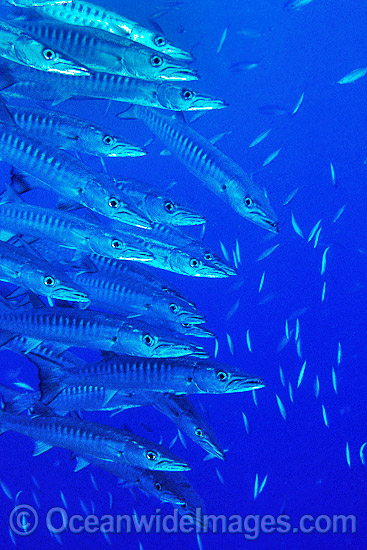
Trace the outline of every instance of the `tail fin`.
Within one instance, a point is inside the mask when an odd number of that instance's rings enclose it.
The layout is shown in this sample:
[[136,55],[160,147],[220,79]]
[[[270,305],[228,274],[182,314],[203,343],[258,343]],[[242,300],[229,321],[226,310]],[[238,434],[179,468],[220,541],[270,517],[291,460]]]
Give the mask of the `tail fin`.
[[28,409],[33,407],[39,396],[37,392],[31,392],[23,393],[12,389],[2,385],[0,385],[0,394],[2,402],[2,410],[15,414],[19,414]]
[[37,365],[40,383],[39,387],[41,395],[41,401],[47,405],[51,403],[56,397],[67,385],[65,381],[66,372],[59,364],[52,360],[40,355],[31,354],[33,356],[29,358]]

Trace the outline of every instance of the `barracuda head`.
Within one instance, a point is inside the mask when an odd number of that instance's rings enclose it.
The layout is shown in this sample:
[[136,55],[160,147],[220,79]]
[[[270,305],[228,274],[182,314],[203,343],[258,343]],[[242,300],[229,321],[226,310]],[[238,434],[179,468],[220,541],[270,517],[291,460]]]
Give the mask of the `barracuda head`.
[[88,237],[88,242],[91,252],[114,259],[123,260],[127,260],[143,262],[148,262],[153,260],[153,256],[137,245],[135,245],[132,239],[124,235],[119,231],[113,232],[101,229]]
[[191,54],[169,43],[167,39],[162,35],[138,25],[135,25],[133,31],[133,35],[139,37],[139,42],[152,49],[156,51],[171,57],[172,58],[182,60],[188,62],[194,60]]
[[145,196],[144,205],[142,209],[147,217],[152,221],[174,226],[181,226],[200,225],[206,222],[205,218],[199,214],[177,203],[170,198],[151,192]]
[[117,452],[117,457],[134,466],[150,470],[183,471],[189,470],[191,469],[189,465],[181,459],[162,446],[145,439],[132,434],[132,436],[129,440],[124,442],[124,448],[123,452]]
[[88,125],[78,134],[75,145],[81,150],[92,155],[106,157],[124,157],[129,156],[133,157],[144,156],[146,153],[144,149],[127,141],[123,138],[103,129],[88,123]]
[[174,332],[161,328],[152,326],[143,322],[134,319],[133,323],[128,326],[126,322],[123,329],[119,331],[119,335],[114,347],[117,352],[144,357],[156,358],[177,357],[192,355],[203,357],[208,357],[208,355],[202,347],[194,345],[183,339],[179,339]]
[[133,48],[131,47],[121,60],[122,69],[124,73],[139,78],[147,80],[180,80],[185,81],[198,79],[198,75],[196,71],[185,66],[181,65],[170,58],[159,53],[136,46]]
[[181,274],[195,277],[216,278],[225,278],[231,275],[235,275],[236,272],[209,252],[203,255],[196,250],[191,254],[190,254],[179,249],[171,249],[169,256],[169,261],[170,269],[175,272]]
[[90,74],[88,70],[79,63],[33,39],[25,34],[21,34],[14,43],[14,51],[20,63],[39,70],[59,73],[76,76],[81,75],[85,76]]
[[212,362],[196,362],[194,369],[194,382],[199,389],[206,393],[231,393],[248,391],[265,387],[262,378],[247,374],[233,367]]
[[276,215],[270,204],[266,191],[256,187],[246,180],[245,185],[241,186],[239,182],[231,182],[232,185],[227,187],[224,191],[227,195],[228,201],[234,210],[238,212],[242,216],[251,222],[272,232],[279,233],[279,223]]
[[191,89],[192,88],[177,85],[172,83],[161,83],[157,90],[157,99],[162,108],[180,111],[210,110],[223,108],[229,105],[225,101],[218,99],[213,96],[201,93]]
[[166,474],[162,471],[154,471],[144,470],[140,472],[138,483],[139,489],[150,496],[154,496],[162,502],[166,502],[171,504],[174,506],[184,506],[187,501],[187,487],[189,487],[189,483],[183,474],[175,473],[175,475]]
[[59,299],[68,301],[83,302],[88,302],[88,296],[75,284],[71,281],[67,275],[51,266],[36,266],[29,263],[22,266],[21,274],[22,282],[33,292],[51,299]]
[[126,224],[147,229],[151,226],[150,222],[144,218],[143,214],[132,206],[123,192],[114,185],[113,181],[105,174],[99,174],[98,178],[91,178],[80,193],[80,202],[88,207],[112,220],[117,220]]
[[162,293],[156,293],[151,296],[150,310],[151,309],[153,315],[157,314],[161,317],[174,325],[174,327],[180,327],[181,325],[196,326],[205,323],[206,319],[197,309],[188,303]]

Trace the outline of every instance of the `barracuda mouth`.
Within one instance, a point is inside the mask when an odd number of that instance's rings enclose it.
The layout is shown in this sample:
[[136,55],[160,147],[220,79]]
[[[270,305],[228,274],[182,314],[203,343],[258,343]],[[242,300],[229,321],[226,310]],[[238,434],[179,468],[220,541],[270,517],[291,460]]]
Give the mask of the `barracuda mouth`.
[[197,440],[197,442],[202,448],[213,456],[219,459],[224,460],[225,460],[225,453],[214,443],[210,441],[206,440]]
[[91,72],[85,67],[75,64],[75,62],[66,60],[60,60],[59,62],[49,67],[48,71],[53,72],[70,75],[77,76],[90,76]]
[[184,325],[200,325],[206,322],[206,317],[198,313],[194,313],[184,312],[180,314],[180,322]]
[[230,381],[227,386],[227,391],[230,387],[230,391],[235,392],[252,391],[250,390],[260,389],[266,386],[262,378],[255,377],[251,378],[250,376],[246,378],[241,378],[235,379]]
[[117,259],[123,260],[134,261],[139,261],[148,262],[153,260],[154,256],[148,252],[142,250],[136,249],[129,249],[124,251],[124,252],[117,256]]
[[236,272],[232,269],[228,267],[223,264],[216,264],[206,265],[201,266],[200,272],[196,274],[197,277],[218,278],[226,278],[231,275],[236,275]]
[[120,144],[115,146],[114,146],[113,150],[108,154],[108,157],[127,157],[125,156],[136,157],[145,156],[147,153],[144,149],[138,146],[124,144]]
[[192,355],[200,357],[209,357],[206,351],[200,346],[195,346],[191,344],[178,344],[171,342],[164,342],[157,345],[154,350],[154,355],[158,357],[181,357],[189,355]]
[[205,329],[199,325],[189,325],[185,326],[186,324],[187,323],[182,323],[179,331],[187,336],[193,336],[199,338],[216,338],[216,335],[210,331],[206,329]]
[[220,269],[225,272],[226,276],[233,276],[237,275],[237,273],[235,269],[221,262],[215,261],[214,264]]
[[169,471],[187,471],[191,470],[191,467],[185,462],[181,462],[175,461],[168,459],[162,459],[156,463],[154,469],[153,467],[154,470]]
[[58,288],[53,292],[51,297],[54,299],[58,299],[67,301],[84,302],[89,302],[89,300],[88,296],[84,293],[80,291],[70,289],[66,288]]
[[182,60],[187,62],[191,62],[195,59],[194,58],[190,53],[183,50],[179,48],[172,46],[170,46],[162,50],[162,53],[174,59],[177,59]]
[[180,211],[171,218],[171,223],[175,225],[184,226],[201,225],[206,223],[207,219],[199,214],[188,210],[181,209]]
[[182,81],[198,80],[199,78],[197,71],[189,68],[181,67],[183,68],[175,67],[165,67],[160,73],[160,78],[164,80],[184,80]]
[[219,99],[209,96],[203,96],[198,97],[194,99],[192,105],[186,110],[190,111],[199,110],[215,110],[224,108],[229,106],[229,104],[223,100]]
[[115,218],[122,222],[132,226],[137,227],[144,229],[152,229],[152,224],[145,218],[140,214],[129,209],[120,209],[116,214]]

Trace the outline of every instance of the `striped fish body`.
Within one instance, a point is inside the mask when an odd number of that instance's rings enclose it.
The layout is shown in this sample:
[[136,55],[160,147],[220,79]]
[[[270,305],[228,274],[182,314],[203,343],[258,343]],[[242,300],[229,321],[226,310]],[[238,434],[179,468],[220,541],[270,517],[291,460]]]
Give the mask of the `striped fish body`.
[[0,328],[16,334],[20,333],[40,341],[49,340],[82,347],[91,347],[95,349],[112,349],[118,336],[119,329],[125,325],[116,319],[110,319],[104,315],[93,312],[79,312],[69,311],[64,308],[46,308],[31,310],[0,310]]
[[68,385],[77,384],[77,380],[86,380],[93,386],[99,386],[117,391],[129,393],[136,391],[144,391],[186,393],[195,393],[200,391],[194,383],[194,367],[189,363],[172,359],[156,360],[150,360],[139,357],[120,356],[118,357],[94,363],[87,364],[80,368],[65,372],[64,383]]
[[224,154],[208,140],[202,136],[189,125],[167,115],[161,114],[157,111],[143,107],[134,106],[134,112],[137,118],[141,119],[183,165],[213,192],[232,207],[240,215],[259,225],[263,226],[272,231],[277,231],[276,217],[265,192],[255,185],[251,177],[231,159]]
[[101,29],[109,33],[124,37],[177,59],[180,59],[188,61],[192,60],[192,56],[187,52],[170,44],[164,37],[143,27],[137,23],[128,19],[117,13],[107,10],[103,7],[81,0],[72,0],[74,1],[61,4],[53,4],[51,3],[35,8],[36,12],[41,15],[50,17],[70,25],[77,25]]
[[[0,124],[0,151],[1,159],[5,160],[13,165],[19,170],[26,172],[37,180],[35,185],[52,190],[74,203],[81,204],[101,214],[129,223],[138,223],[146,228],[150,224],[141,215],[136,213],[124,195],[123,191],[117,188],[113,179],[106,174],[99,174],[68,154],[58,149],[49,148],[40,142],[36,141],[17,128],[4,124]],[[109,204],[111,198],[118,199],[118,208],[112,208]]]
[[81,26],[72,26],[46,20],[40,21],[36,19],[32,21],[20,21],[19,24],[23,29],[37,40],[42,41],[50,47],[63,52],[94,71],[103,71],[108,73],[150,80],[168,79],[173,80],[190,80],[197,79],[196,72],[177,63],[168,57],[161,55],[142,45],[121,37],[110,35],[100,30]]
[[140,321],[129,322],[116,315],[96,312],[87,310],[81,311],[51,307],[53,308],[9,310],[5,309],[0,312],[0,329],[15,334],[23,334],[38,341],[48,341],[59,342],[65,345],[86,348],[98,349],[147,357],[174,357],[195,354],[205,357],[209,356],[202,347],[191,344],[185,340],[177,338],[175,334],[163,329],[157,329]]
[[37,238],[46,238],[58,242],[65,243],[69,247],[84,250],[87,254],[90,250],[88,244],[88,236],[91,231],[96,228],[92,224],[86,223],[81,219],[66,213],[31,205],[21,202],[4,202],[0,204],[0,226],[6,229],[10,229],[17,234],[25,234],[31,235]]
[[55,416],[43,416],[31,417],[23,415],[19,416],[4,412],[0,412],[0,429],[14,431],[21,433],[38,441],[41,441],[49,445],[69,449],[79,453],[89,453],[94,454],[100,458],[110,460],[119,460],[119,450],[124,451],[124,447],[129,443],[129,437],[107,426],[86,422],[77,421],[70,418],[62,418]]
[[48,143],[54,146],[86,153],[93,155],[110,156],[141,156],[145,152],[139,147],[127,142],[124,138],[114,135],[114,133],[98,125],[74,116],[67,115],[63,113],[42,109],[29,108],[17,105],[11,105],[7,104],[6,107],[10,113],[16,125],[23,131],[32,137],[36,135],[38,139],[47,140]]
[[90,454],[104,461],[127,462],[135,466],[150,469],[185,470],[190,469],[187,464],[183,462],[163,447],[138,436],[126,430],[121,430],[110,426],[63,417],[44,415],[34,416],[16,415],[0,411],[0,429],[4,431],[16,431],[43,443],[36,445],[35,454],[40,454],[52,446],[68,449],[79,454]]

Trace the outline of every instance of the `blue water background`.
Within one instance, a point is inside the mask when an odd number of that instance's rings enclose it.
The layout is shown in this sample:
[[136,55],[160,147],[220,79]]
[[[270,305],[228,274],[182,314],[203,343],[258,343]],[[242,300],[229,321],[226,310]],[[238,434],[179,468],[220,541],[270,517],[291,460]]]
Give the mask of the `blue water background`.
[[[219,280],[195,279],[160,273],[196,302],[209,319],[208,327],[219,336],[219,359],[264,377],[268,387],[257,392],[255,406],[251,393],[200,398],[209,419],[228,454],[225,462],[202,460],[206,453],[187,439],[187,450],[178,441],[173,449],[194,466],[189,478],[204,498],[209,514],[288,514],[296,523],[302,514],[356,514],[358,534],[261,534],[257,541],[248,541],[241,535],[201,535],[203,549],[245,548],[251,545],[261,549],[341,549],[366,547],[366,470],[359,457],[360,446],[367,440],[366,425],[366,235],[366,79],[347,85],[335,84],[349,71],[366,65],[366,12],[362,2],[317,1],[293,13],[283,10],[281,1],[223,2],[208,0],[204,2],[184,2],[159,20],[167,36],[186,50],[195,45],[196,66],[203,77],[194,87],[226,99],[231,107],[207,114],[195,122],[195,128],[209,138],[223,132],[231,132],[217,144],[265,187],[282,226],[278,237],[241,219],[171,157],[158,155],[163,147],[156,139],[145,158],[106,161],[109,172],[143,179],[163,189],[176,180],[171,194],[209,217],[204,240],[219,252],[219,239],[231,253],[238,238],[242,262],[237,279]],[[33,441],[10,432],[0,438],[0,477],[13,494],[24,491],[17,501],[34,505],[32,490],[40,501],[40,523],[50,507],[61,506],[60,489],[66,497],[69,513],[82,513],[80,499],[98,515],[110,513],[108,491],[113,494],[112,513],[154,513],[157,507],[169,514],[172,509],[135,491],[135,500],[128,489],[118,488],[115,478],[93,467],[74,474],[69,452],[57,448],[32,459]],[[59,108],[104,123],[141,144],[151,136],[139,121],[117,121],[114,117],[125,105],[114,103],[105,116],[106,101],[68,101]],[[110,422],[131,427],[142,435],[169,444],[176,432],[174,425],[156,411],[144,408],[118,416]],[[134,534],[110,536],[113,548],[143,549],[198,548],[196,535]],[[16,374],[20,380],[37,385],[36,369],[26,360],[2,350],[1,382],[11,384]],[[159,3],[110,1],[104,5],[144,23]],[[100,533],[93,535],[64,533],[61,537],[64,548],[103,549],[111,547]],[[42,525],[33,536],[16,538],[17,547],[28,549],[61,547]],[[1,549],[13,548],[6,523],[14,503],[0,491]],[[291,331],[295,329],[297,312],[306,309],[299,317],[302,359],[298,357],[294,340],[278,353],[287,317]],[[259,113],[259,106],[274,104],[291,111],[304,91],[304,101],[297,115],[269,116]],[[317,248],[307,241],[308,232],[321,217],[322,230]],[[257,68],[235,73],[228,68],[239,61],[259,64]],[[254,500],[255,475],[269,478],[262,493]],[[272,127],[269,137],[253,149],[247,147],[254,137]],[[277,243],[281,244],[269,258],[256,262],[260,253]],[[268,167],[260,168],[267,155],[281,147],[279,155]],[[300,238],[290,224],[292,212],[307,239]],[[278,394],[286,408],[287,420],[282,419],[274,394]],[[249,39],[237,33],[244,29],[255,29],[261,36]],[[288,194],[296,187],[301,188],[289,206],[281,206]],[[320,275],[322,253],[329,246],[325,276]],[[304,360],[308,360],[302,385],[296,389],[299,372]],[[225,316],[239,297],[241,306],[229,321]],[[230,26],[220,55],[215,54],[223,31]],[[345,211],[335,224],[331,223],[338,209],[346,203]],[[332,387],[332,366],[337,373],[338,395]],[[320,381],[320,397],[313,394],[316,374]],[[241,411],[247,415],[251,432],[245,432]],[[96,414],[88,417],[109,423],[108,415]],[[336,187],[331,181],[330,160],[335,167]],[[247,349],[246,332],[249,328],[253,353]],[[226,333],[232,337],[234,356],[229,352]],[[338,341],[342,347],[342,362],[337,366]],[[284,371],[287,387],[281,385],[279,364]],[[293,385],[294,403],[289,400],[288,381]],[[327,413],[329,428],[323,423],[322,403]],[[266,275],[261,293],[257,291],[264,270]],[[98,493],[90,482],[91,471],[98,485]],[[326,284],[325,301],[320,302],[324,280]],[[346,459],[346,442],[350,449],[350,468]],[[38,192],[39,205],[49,201]],[[238,290],[231,287],[240,280],[244,282]],[[9,167],[0,167],[5,180]],[[224,486],[217,477],[216,467],[223,477]],[[98,160],[90,161],[99,170]],[[31,480],[33,474],[41,489]]]

